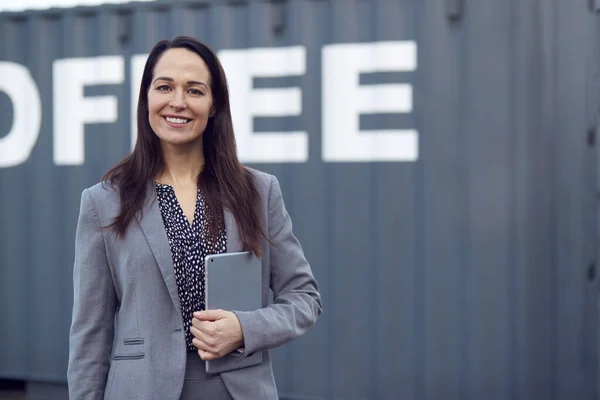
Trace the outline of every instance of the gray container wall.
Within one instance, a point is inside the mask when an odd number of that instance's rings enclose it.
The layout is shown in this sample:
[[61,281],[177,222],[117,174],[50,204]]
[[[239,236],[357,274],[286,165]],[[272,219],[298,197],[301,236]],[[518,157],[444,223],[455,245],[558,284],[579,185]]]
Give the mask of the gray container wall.
[[[306,49],[306,74],[289,80],[256,80],[255,86],[299,86],[303,92],[301,117],[255,120],[256,130],[305,130],[309,137],[309,161],[302,163],[252,164],[279,177],[295,230],[312,265],[323,295],[324,315],[307,335],[274,352],[274,367],[281,397],[299,399],[478,399],[594,399],[597,382],[596,278],[593,272],[597,257],[597,157],[593,139],[598,103],[599,18],[584,2],[520,0],[466,0],[459,21],[448,21],[447,6],[461,2],[428,0],[293,0],[279,2],[214,0],[172,4],[156,3],[0,15],[0,61],[26,65],[39,88],[42,108],[42,125],[37,143],[25,164],[0,170],[0,377],[64,383],[68,353],[68,333],[72,301],[73,242],[81,190],[97,182],[104,172],[129,152],[130,56],[148,52],[156,41],[182,34],[196,36],[218,50],[303,45]],[[411,40],[417,42],[417,69],[413,72],[361,76],[361,84],[404,82],[414,85],[414,112],[404,115],[361,116],[361,129],[418,129],[420,158],[415,162],[329,163],[322,160],[323,87],[322,70],[324,44]],[[85,96],[111,95],[118,97],[118,122],[85,125],[85,164],[56,167],[53,158],[53,94],[62,87],[53,85],[52,63],[59,58],[124,55],[125,83],[86,88]],[[0,92],[0,138],[10,130],[13,112],[9,98]]]

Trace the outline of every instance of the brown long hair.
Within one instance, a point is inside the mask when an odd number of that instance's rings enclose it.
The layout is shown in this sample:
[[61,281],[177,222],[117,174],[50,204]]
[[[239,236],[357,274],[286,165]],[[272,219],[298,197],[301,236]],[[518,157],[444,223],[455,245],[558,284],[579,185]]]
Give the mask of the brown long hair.
[[213,51],[201,42],[193,38],[180,36],[171,41],[163,40],[157,43],[150,53],[144,68],[139,95],[137,114],[137,124],[138,134],[136,143],[132,153],[106,173],[102,180],[118,191],[120,199],[120,213],[109,226],[120,238],[124,235],[132,219],[143,207],[148,186],[164,168],[164,161],[159,139],[150,126],[148,114],[148,93],[156,64],[164,52],[173,48],[183,48],[198,54],[209,68],[214,113],[208,122],[202,138],[205,161],[204,167],[198,178],[198,184],[205,197],[211,216],[208,235],[214,238],[224,226],[222,215],[223,206],[229,208],[237,221],[241,239],[244,249],[254,252],[257,256],[262,256],[260,242],[261,236],[266,238],[261,222],[259,196],[254,178],[240,163],[237,156],[226,78],[223,68]]

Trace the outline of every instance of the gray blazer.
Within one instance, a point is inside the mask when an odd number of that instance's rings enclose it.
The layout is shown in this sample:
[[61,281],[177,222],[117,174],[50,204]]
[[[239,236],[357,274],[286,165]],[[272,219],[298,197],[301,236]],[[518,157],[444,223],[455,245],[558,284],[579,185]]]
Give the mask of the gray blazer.
[[[132,221],[124,237],[119,239],[108,230],[99,228],[112,222],[119,210],[119,198],[115,191],[98,184],[83,191],[75,244],[73,319],[70,334],[68,377],[70,399],[175,400],[179,398],[183,384],[186,361],[185,343],[182,318],[171,252],[153,185],[149,185],[143,212]],[[263,351],[263,362],[256,366],[220,374],[233,399],[268,400],[278,397],[268,350],[281,345],[305,333],[316,321],[322,309],[318,288],[300,244],[292,232],[292,223],[286,210],[278,181],[274,176],[249,169],[256,178],[261,201],[261,213],[266,233],[276,248],[263,239],[262,282],[262,309],[249,312],[235,312],[241,324],[245,342],[244,356],[259,351]],[[228,252],[243,251],[237,224],[230,210],[224,210]],[[273,303],[268,305],[269,287],[273,293]]]

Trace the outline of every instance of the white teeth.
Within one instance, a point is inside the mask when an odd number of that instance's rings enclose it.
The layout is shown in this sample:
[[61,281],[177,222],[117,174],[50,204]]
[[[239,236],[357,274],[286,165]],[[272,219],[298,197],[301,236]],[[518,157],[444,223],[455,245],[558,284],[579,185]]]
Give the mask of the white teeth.
[[168,122],[180,124],[184,124],[188,122],[189,121],[188,119],[178,118],[166,117],[166,119]]

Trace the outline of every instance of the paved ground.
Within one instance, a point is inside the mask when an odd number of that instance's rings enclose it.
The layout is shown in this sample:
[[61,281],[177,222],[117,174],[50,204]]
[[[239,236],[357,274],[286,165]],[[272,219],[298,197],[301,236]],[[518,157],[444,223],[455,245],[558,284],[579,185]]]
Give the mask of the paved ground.
[[25,393],[21,391],[0,391],[0,400],[25,400],[26,398]]
[[24,382],[12,380],[0,379],[0,400],[26,400],[25,386]]

